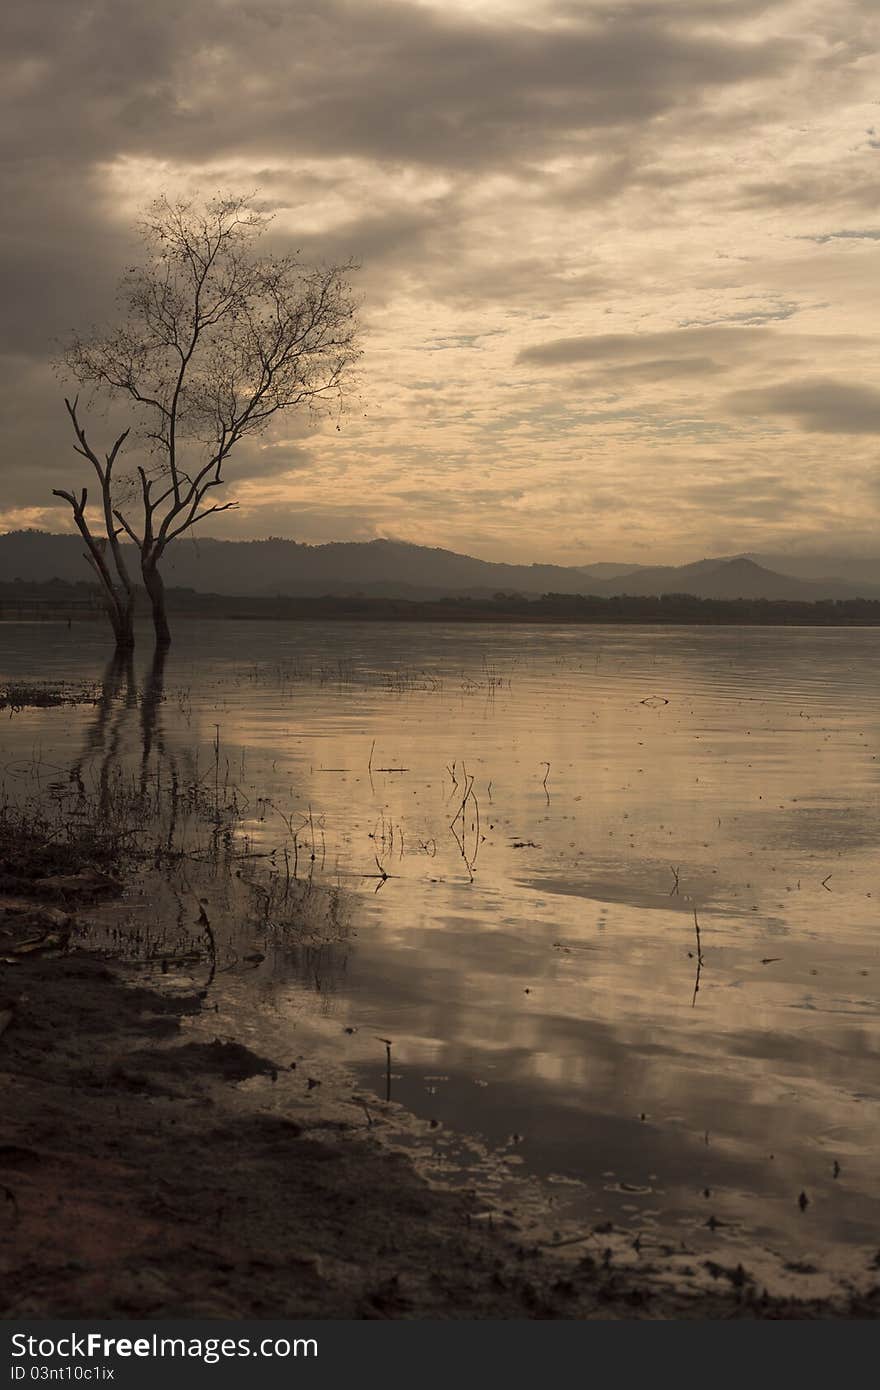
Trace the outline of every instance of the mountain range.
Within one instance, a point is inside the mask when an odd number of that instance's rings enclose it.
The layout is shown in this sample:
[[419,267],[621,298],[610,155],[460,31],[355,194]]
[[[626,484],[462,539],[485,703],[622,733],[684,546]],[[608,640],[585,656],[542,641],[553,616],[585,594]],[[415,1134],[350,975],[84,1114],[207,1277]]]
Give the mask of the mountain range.
[[[164,570],[167,585],[222,595],[261,596],[312,596],[361,594],[374,597],[429,599],[458,596],[481,598],[512,592],[526,597],[550,593],[649,596],[678,593],[716,599],[760,598],[808,601],[856,598],[880,598],[880,556],[743,555],[711,558],[680,566],[645,566],[612,561],[580,566],[506,564],[398,541],[343,542],[313,545],[277,538],[255,541],[232,541],[204,538],[178,541],[165,555]],[[79,536],[19,530],[0,535],[0,581],[44,582],[56,578],[70,583],[92,579]],[[132,547],[128,547],[132,574],[138,573]]]

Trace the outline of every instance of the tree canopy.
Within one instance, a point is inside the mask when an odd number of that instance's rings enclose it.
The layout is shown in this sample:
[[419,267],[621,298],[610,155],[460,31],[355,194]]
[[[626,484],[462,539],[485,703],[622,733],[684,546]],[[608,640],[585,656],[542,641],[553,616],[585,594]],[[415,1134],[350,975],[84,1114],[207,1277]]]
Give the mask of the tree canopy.
[[[158,641],[170,641],[159,564],[167,545],[205,518],[237,506],[235,500],[219,500],[228,456],[242,439],[262,433],[278,412],[338,404],[357,357],[357,312],[348,277],[354,265],[304,266],[296,255],[261,255],[257,245],[269,222],[247,197],[222,196],[203,204],[162,197],[151,205],[138,225],[146,256],[126,273],[120,285],[120,322],[109,331],[73,338],[62,354],[62,368],[81,386],[127,404],[131,421],[104,453],[93,448],[80,417],[78,396],[65,401],[76,439],[75,450],[90,462],[99,481],[103,534],[93,532],[87,515],[88,491],[55,490],[70,506],[87,547],[87,557],[103,583],[118,643],[132,644],[132,587],[119,537],[126,536],[137,546],[143,581],[151,600]],[[121,472],[117,462],[130,436],[141,445],[135,471]]]

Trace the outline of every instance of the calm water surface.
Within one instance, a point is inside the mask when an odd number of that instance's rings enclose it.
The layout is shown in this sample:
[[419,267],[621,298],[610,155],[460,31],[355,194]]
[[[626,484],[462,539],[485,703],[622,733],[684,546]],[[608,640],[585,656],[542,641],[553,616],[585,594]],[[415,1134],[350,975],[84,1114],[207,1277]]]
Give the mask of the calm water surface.
[[[346,938],[320,951],[277,950],[251,974],[251,1006],[267,1009],[268,1031],[309,1028],[366,1088],[385,1093],[385,1049],[379,1038],[393,1039],[393,1098],[444,1128],[472,1133],[558,1185],[569,1208],[584,1217],[697,1241],[711,1217],[732,1245],[759,1241],[792,1258],[862,1257],[880,1243],[878,950],[880,738],[880,632],[868,629],[740,629],[597,627],[181,622],[164,671],[150,756],[187,755],[208,771],[219,739],[221,772],[240,788],[245,830],[259,848],[290,847],[297,826],[298,871],[354,895]],[[143,758],[143,706],[123,682],[109,716],[89,707],[20,712],[0,724],[6,793],[14,795],[39,764],[49,780],[85,747],[86,763]],[[108,651],[100,628],[13,624],[0,625],[0,669],[5,678],[101,678]],[[140,683],[150,656],[146,638],[137,659]]]

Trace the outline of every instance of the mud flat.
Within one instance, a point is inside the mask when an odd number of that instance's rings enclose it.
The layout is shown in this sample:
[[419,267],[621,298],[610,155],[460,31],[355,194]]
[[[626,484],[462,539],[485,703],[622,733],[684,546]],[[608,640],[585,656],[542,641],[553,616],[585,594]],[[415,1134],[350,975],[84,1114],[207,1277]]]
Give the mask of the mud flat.
[[122,886],[108,865],[77,865],[51,847],[29,863],[20,842],[0,853],[0,1109],[0,1315],[6,1318],[62,1317],[587,1318],[869,1318],[880,1310],[877,1285],[817,1298],[771,1297],[743,1266],[698,1271],[711,1287],[699,1286],[653,1254],[622,1267],[611,1244],[538,1242],[510,1208],[488,1213],[477,1192],[430,1182],[410,1156],[384,1141],[370,1117],[349,1119],[331,1082],[319,1087],[316,1062],[261,1056],[235,1039],[211,1037],[210,997],[202,990],[137,984],[117,961],[76,947],[77,913],[98,897],[112,901]]

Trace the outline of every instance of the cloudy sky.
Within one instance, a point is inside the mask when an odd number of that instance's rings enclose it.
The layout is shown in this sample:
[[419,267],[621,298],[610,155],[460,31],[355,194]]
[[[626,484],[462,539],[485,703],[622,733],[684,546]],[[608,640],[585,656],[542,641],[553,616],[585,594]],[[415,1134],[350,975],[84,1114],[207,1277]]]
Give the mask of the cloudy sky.
[[50,359],[54,339],[112,316],[115,278],[132,259],[131,226],[140,207],[158,192],[254,191],[274,214],[273,239],[317,260],[356,256],[365,336],[360,384],[340,431],[293,417],[233,458],[228,473],[241,508],[218,519],[212,535],[282,535],[313,541],[394,536],[498,559],[681,561],[749,549],[880,549],[880,276],[880,11],[875,0],[608,0],[137,0],[31,0],[6,8],[2,49],[4,396],[0,525],[69,529],[68,515],[52,506],[51,489],[80,477]]

